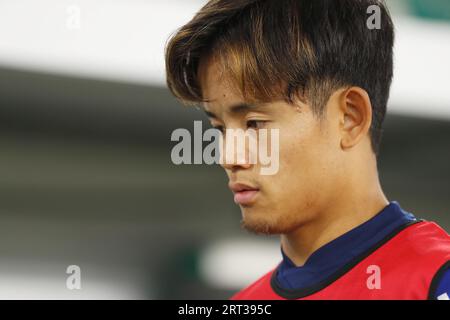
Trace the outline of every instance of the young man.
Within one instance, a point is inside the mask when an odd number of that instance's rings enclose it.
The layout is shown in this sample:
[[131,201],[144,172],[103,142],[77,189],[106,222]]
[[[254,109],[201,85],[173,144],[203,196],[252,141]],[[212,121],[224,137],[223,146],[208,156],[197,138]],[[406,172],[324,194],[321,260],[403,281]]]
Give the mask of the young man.
[[281,235],[282,260],[279,265],[233,297],[239,299],[447,299],[450,294],[450,236],[435,223],[421,220],[403,210],[396,201],[388,201],[380,185],[377,168],[377,158],[393,69],[393,25],[384,2],[375,0],[211,0],[169,40],[166,50],[167,84],[172,93],[185,104],[201,103],[213,125],[223,131],[235,129],[279,129],[279,171],[273,175],[260,175],[260,163],[236,161],[222,164],[229,178],[229,185],[242,212],[242,226],[256,233]]

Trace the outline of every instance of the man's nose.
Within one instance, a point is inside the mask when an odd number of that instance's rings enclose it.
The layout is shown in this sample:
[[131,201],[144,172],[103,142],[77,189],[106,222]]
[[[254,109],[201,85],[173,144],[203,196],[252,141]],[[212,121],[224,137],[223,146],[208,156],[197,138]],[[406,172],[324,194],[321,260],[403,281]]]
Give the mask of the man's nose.
[[225,169],[233,170],[242,169],[248,169],[254,164],[252,160],[251,154],[252,150],[249,150],[248,145],[249,145],[248,140],[241,144],[231,139],[221,139],[221,144],[220,151],[221,149],[220,165]]

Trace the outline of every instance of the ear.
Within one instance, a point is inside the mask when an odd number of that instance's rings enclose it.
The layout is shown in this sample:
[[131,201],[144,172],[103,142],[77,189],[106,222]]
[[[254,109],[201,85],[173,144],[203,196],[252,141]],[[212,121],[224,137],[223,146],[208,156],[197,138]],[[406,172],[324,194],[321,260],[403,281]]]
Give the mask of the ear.
[[357,87],[351,87],[342,92],[342,93],[339,105],[339,110],[341,137],[341,148],[345,150],[351,148],[359,143],[363,138],[367,137],[371,126],[372,118],[372,108],[370,99],[368,94],[364,89]]

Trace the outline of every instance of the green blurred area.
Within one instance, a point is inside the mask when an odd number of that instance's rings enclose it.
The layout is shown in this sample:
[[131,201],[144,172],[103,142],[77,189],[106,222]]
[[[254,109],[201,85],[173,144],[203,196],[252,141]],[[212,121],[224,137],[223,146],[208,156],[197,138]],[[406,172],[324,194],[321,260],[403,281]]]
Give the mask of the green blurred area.
[[446,20],[450,22],[450,0],[409,0],[410,5],[413,13],[418,16],[421,17],[433,19],[437,19]]
[[394,13],[400,13],[409,14],[421,18],[440,21],[445,21],[450,22],[450,0],[389,0],[388,3]]

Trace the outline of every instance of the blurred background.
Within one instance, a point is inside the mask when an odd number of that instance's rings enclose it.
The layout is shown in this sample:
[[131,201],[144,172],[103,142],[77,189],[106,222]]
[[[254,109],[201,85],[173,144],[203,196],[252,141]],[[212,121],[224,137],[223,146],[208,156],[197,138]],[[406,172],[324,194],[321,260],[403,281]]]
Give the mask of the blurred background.
[[[219,166],[171,164],[170,154],[173,144],[169,137],[175,128],[185,128],[193,132],[193,120],[206,120],[201,112],[193,108],[182,107],[165,88],[164,47],[167,38],[179,27],[188,21],[205,2],[197,0],[1,0],[0,5],[0,298],[47,299],[177,299],[226,298],[275,265],[281,257],[277,237],[257,237],[240,229],[240,210],[232,201],[225,174]],[[381,180],[389,200],[398,200],[404,208],[422,218],[436,221],[449,232],[450,191],[450,2],[446,0],[393,0],[389,2],[397,28],[395,75],[379,163]],[[70,264],[81,267],[81,290],[66,289],[67,268]]]

